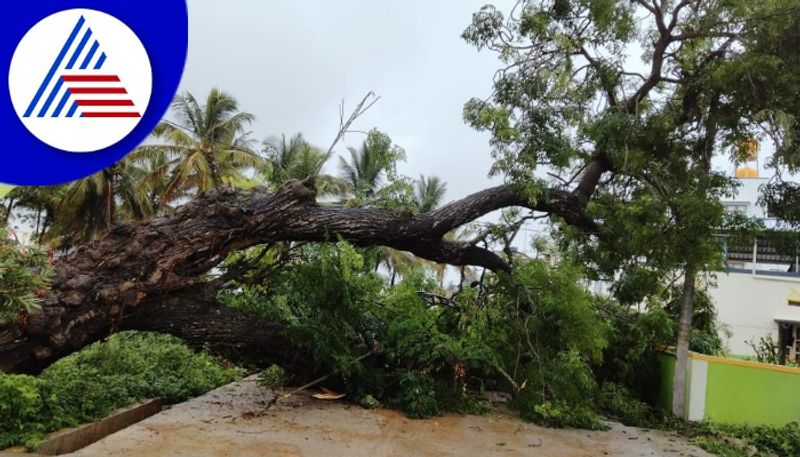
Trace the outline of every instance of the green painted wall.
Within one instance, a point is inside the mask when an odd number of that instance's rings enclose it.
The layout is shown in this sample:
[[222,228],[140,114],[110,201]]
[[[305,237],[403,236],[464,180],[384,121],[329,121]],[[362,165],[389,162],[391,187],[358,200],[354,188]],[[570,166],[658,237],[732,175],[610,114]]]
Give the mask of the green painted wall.
[[3,198],[13,187],[14,186],[3,185],[5,184],[0,184],[0,198]]
[[708,371],[708,382],[706,392],[705,417],[708,421],[733,424],[782,425],[793,421],[800,422],[800,369],[796,374],[757,368],[709,362]]

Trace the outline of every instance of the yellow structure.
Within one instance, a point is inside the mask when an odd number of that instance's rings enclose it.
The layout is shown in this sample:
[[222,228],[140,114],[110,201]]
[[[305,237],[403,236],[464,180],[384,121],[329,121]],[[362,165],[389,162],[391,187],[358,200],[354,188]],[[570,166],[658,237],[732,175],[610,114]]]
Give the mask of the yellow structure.
[[759,177],[759,167],[758,163],[759,153],[759,143],[755,138],[751,137],[738,143],[735,155],[738,163],[742,163],[736,167],[734,174],[736,178],[742,179]]
[[788,300],[788,304],[792,306],[800,306],[800,293],[796,289],[792,287],[789,293],[787,298]]
[[745,178],[758,178],[759,174],[758,169],[754,167],[744,166],[738,166],[735,171],[735,177],[740,179]]
[[738,159],[744,162],[752,162],[758,160],[759,150],[759,143],[755,138],[751,137],[746,140],[739,142],[738,147],[737,153]]

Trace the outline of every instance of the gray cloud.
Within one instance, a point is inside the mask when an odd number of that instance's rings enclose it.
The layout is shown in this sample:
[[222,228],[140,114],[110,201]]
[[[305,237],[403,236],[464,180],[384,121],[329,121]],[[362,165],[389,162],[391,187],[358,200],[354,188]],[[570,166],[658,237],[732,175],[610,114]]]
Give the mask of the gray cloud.
[[[182,87],[200,97],[214,85],[235,94],[243,108],[258,116],[253,132],[261,139],[272,135],[302,131],[311,142],[326,149],[338,129],[338,106],[343,97],[350,108],[371,90],[383,99],[358,122],[357,128],[367,130],[375,126],[390,134],[395,142],[406,149],[408,160],[401,171],[409,176],[438,175],[449,183],[448,199],[457,198],[492,184],[487,175],[491,162],[487,135],[477,133],[462,122],[462,106],[472,96],[486,96],[490,92],[492,75],[499,66],[493,53],[479,52],[460,39],[460,34],[486,0],[412,1],[382,1],[370,0],[281,2],[270,0],[240,0],[218,1],[190,0],[190,50]],[[345,145],[357,145],[364,138],[360,135],[348,135]]]

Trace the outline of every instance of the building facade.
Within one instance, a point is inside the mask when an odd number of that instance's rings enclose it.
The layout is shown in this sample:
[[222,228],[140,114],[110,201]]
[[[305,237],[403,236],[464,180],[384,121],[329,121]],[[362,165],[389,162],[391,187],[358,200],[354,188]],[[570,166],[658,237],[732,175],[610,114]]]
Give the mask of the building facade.
[[735,172],[740,184],[737,195],[731,200],[722,202],[727,211],[742,214],[762,221],[767,231],[752,243],[735,245],[724,235],[719,235],[725,251],[727,267],[726,271],[716,273],[708,292],[716,306],[718,322],[730,333],[727,343],[731,355],[755,356],[752,344],[758,345],[761,338],[770,338],[778,344],[783,359],[800,363],[800,273],[800,240],[797,233],[779,230],[779,221],[772,219],[763,206],[757,202],[762,187],[768,182],[750,168],[740,169]]
[[784,356],[800,363],[800,291],[800,276],[784,276],[759,272],[730,271],[716,273],[715,285],[709,288],[709,292],[716,306],[718,322],[728,329],[730,336],[727,342],[730,353],[737,355],[754,355],[754,351],[749,343],[758,344],[760,338],[769,336],[783,348]]

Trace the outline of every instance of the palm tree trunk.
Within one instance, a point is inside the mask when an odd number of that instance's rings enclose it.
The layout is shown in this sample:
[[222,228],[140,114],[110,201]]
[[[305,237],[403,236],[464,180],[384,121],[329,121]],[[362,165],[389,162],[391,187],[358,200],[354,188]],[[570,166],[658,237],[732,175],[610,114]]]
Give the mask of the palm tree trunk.
[[681,299],[681,303],[676,350],[676,360],[673,384],[673,400],[672,408],[673,414],[677,417],[685,418],[686,385],[689,359],[689,348],[691,336],[693,313],[693,305],[697,272],[695,267],[691,265],[687,265],[685,272],[685,277]]
[[34,239],[39,239],[39,235],[42,211],[40,208],[37,212],[37,215],[35,228],[34,235]]
[[113,224],[114,214],[114,205],[113,200],[114,198],[113,193],[112,186],[111,182],[108,182],[106,192],[106,208],[107,212],[106,217],[106,225],[109,229]]
[[113,169],[110,171],[104,171],[106,179],[105,178],[106,186],[104,192],[105,196],[106,224],[106,228],[110,229],[113,225],[115,221],[115,206],[116,206],[113,183],[114,185],[114,173]]
[[206,155],[209,165],[211,173],[211,176],[214,188],[220,188],[223,184],[220,171],[219,166],[215,152],[212,150],[206,153]]
[[14,200],[14,196],[8,196],[8,205],[7,205],[5,217],[4,222],[7,224],[10,219],[12,209],[13,209]]

